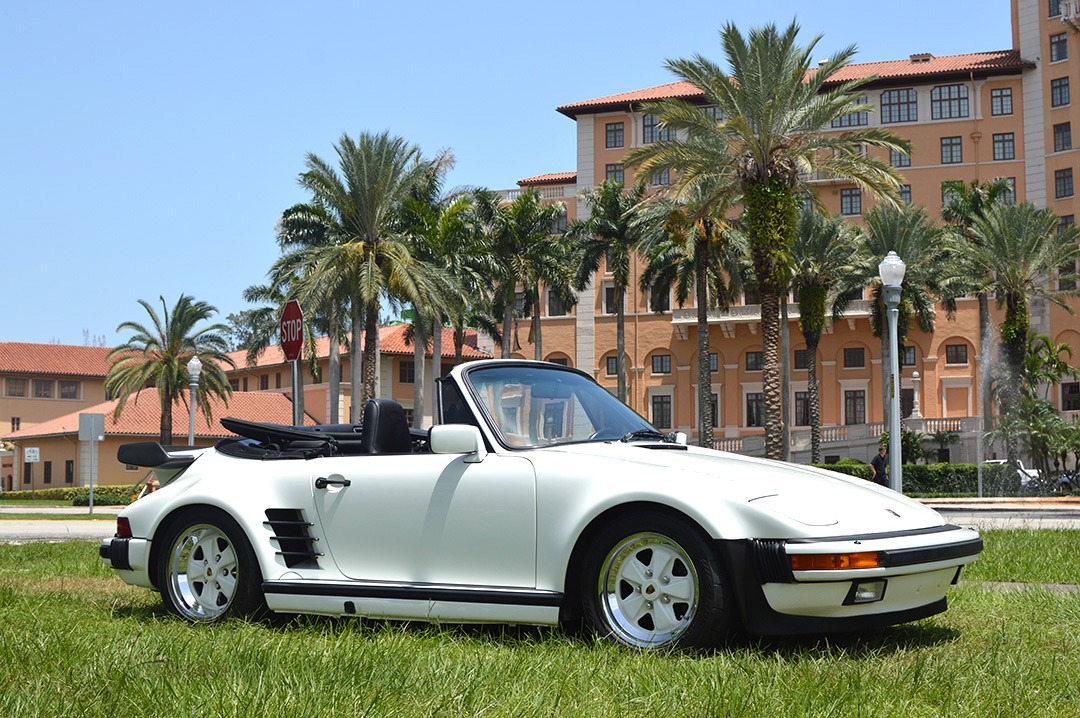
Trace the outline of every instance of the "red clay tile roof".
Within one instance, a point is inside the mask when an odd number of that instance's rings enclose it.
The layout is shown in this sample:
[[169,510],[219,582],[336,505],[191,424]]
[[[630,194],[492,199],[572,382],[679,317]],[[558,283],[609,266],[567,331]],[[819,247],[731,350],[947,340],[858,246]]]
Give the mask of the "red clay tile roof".
[[0,342],[0,373],[43,374],[94,377],[105,377],[109,364],[105,359],[112,349],[107,347],[9,342]]
[[[146,389],[139,395],[130,397],[120,417],[114,420],[113,414],[118,400],[113,400],[4,435],[4,440],[18,440],[78,434],[79,413],[101,413],[105,415],[106,435],[157,437],[160,433],[160,412],[157,395],[154,389]],[[195,434],[200,437],[224,437],[233,435],[220,426],[218,418],[230,417],[252,421],[292,424],[292,402],[281,393],[236,392],[230,398],[227,405],[221,399],[211,399],[213,423],[209,423],[201,413],[196,414]],[[189,408],[181,401],[177,401],[173,408],[173,433],[176,441],[186,442],[189,424]],[[310,417],[306,417],[305,424],[315,423]]]
[[[380,352],[386,354],[412,356],[414,352],[412,344],[405,344],[405,333],[408,323],[380,327]],[[271,345],[259,355],[255,367],[264,367],[286,364],[280,345]],[[470,329],[466,332],[465,344],[463,348],[463,359],[473,359],[491,358],[491,355],[476,348],[477,340],[476,330]],[[442,354],[443,358],[454,356],[453,329],[446,328],[442,333]],[[250,369],[246,363],[246,350],[228,353],[239,370]],[[329,341],[326,336],[316,338],[317,353],[321,359],[329,356]],[[429,350],[426,356],[432,356]]]
[[[929,57],[929,61],[917,62],[910,59],[852,64],[843,68],[830,79],[829,85],[876,75],[875,83],[894,84],[898,81],[951,76],[960,77],[1018,73],[1025,69],[1035,67],[1034,63],[1022,59],[1016,49],[935,57],[927,54],[912,57]],[[702,91],[690,83],[682,81],[563,105],[556,110],[572,119],[580,114],[603,112],[635,107],[644,102],[673,98],[692,100],[702,97]]]
[[549,173],[523,179],[516,181],[519,186],[541,185],[562,184],[569,184],[576,183],[577,174],[575,170],[568,172]]

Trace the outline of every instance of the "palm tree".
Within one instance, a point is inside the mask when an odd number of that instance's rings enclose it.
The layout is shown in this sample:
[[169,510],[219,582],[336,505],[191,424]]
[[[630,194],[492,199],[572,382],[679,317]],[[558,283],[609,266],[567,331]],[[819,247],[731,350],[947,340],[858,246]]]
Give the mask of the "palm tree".
[[873,78],[839,81],[835,77],[851,60],[857,49],[851,45],[818,64],[811,57],[820,36],[804,47],[798,44],[799,25],[794,22],[782,32],[774,25],[751,29],[745,38],[732,23],[721,29],[722,46],[731,75],[703,56],[666,62],[667,68],[702,91],[705,104],[717,108],[717,115],[704,114],[699,106],[673,99],[643,105],[642,112],[656,114],[662,127],[685,134],[687,140],[652,143],[631,152],[625,161],[650,175],[659,171],[676,170],[681,182],[692,183],[703,175],[723,177],[739,184],[745,213],[742,227],[748,238],[754,271],[761,297],[766,444],[767,457],[782,459],[781,379],[779,358],[780,300],[790,279],[790,250],[797,229],[798,194],[813,172],[855,183],[862,189],[895,202],[901,176],[887,163],[864,152],[868,146],[909,153],[909,142],[882,128],[858,128],[843,132],[827,131],[834,119],[869,109],[860,88]]
[[[384,301],[421,301],[440,292],[440,277],[431,266],[414,258],[401,232],[399,219],[403,200],[430,172],[429,162],[423,159],[418,147],[385,132],[377,135],[362,133],[356,141],[344,134],[335,145],[340,173],[314,154],[307,154],[306,161],[307,171],[300,175],[299,182],[314,195],[310,206],[319,210],[330,234],[336,241],[327,246],[310,249],[305,258],[310,268],[304,280],[318,287],[336,286],[338,277],[346,277],[350,290],[352,338],[353,422],[359,409],[375,394],[379,316]],[[362,325],[364,338],[363,361],[357,354]]]
[[200,323],[207,321],[217,312],[215,307],[186,295],[181,295],[170,312],[163,297],[159,297],[162,309],[160,316],[148,301],[138,300],[151,318],[151,326],[127,320],[117,327],[117,332],[135,332],[128,340],[111,351],[107,358],[110,364],[105,381],[106,393],[119,399],[113,417],[119,417],[133,393],[137,399],[142,390],[152,388],[156,391],[161,409],[160,442],[164,445],[172,445],[172,415],[174,402],[185,397],[189,384],[187,362],[196,355],[203,363],[196,394],[196,403],[208,421],[212,418],[208,397],[216,396],[226,399],[231,395],[231,388],[221,365],[236,366],[227,355],[226,325],[220,324],[198,327]]
[[632,225],[641,236],[640,251],[646,256],[647,266],[640,279],[642,291],[651,290],[654,295],[669,292],[674,287],[676,300],[681,308],[693,292],[696,308],[699,445],[711,448],[713,444],[714,419],[712,413],[712,393],[708,312],[711,308],[727,308],[739,290],[746,247],[741,235],[733,231],[728,219],[730,203],[723,201],[723,195],[715,191],[708,179],[703,178],[699,183],[685,187],[678,198],[661,197],[638,206]]
[[793,267],[792,286],[798,292],[799,326],[806,344],[807,370],[807,385],[811,433],[811,463],[820,463],[820,402],[817,367],[817,351],[826,321],[826,307],[833,297],[835,288],[850,271],[852,266],[859,264],[864,241],[858,228],[839,217],[824,215],[811,211],[803,211],[792,250]]
[[[1050,209],[1038,209],[1029,203],[993,206],[971,223],[971,232],[976,241],[966,247],[967,260],[975,277],[988,277],[987,290],[993,292],[998,308],[1005,307],[1005,316],[1000,328],[1005,375],[1000,395],[1003,409],[1016,404],[1021,397],[1025,356],[1028,350],[1030,327],[1029,302],[1034,298],[1043,298],[1073,313],[1065,297],[1080,295],[1076,285],[1076,264],[1080,256],[1080,231],[1073,225],[1061,225],[1058,217]],[[1057,291],[1051,288],[1050,278],[1058,277]],[[1008,451],[1015,452],[1015,448],[1006,446]],[[1016,457],[1009,453],[1010,461]]]
[[[942,188],[945,200],[941,215],[944,220],[956,226],[968,243],[977,242],[971,231],[971,224],[977,218],[983,217],[986,211],[995,204],[1008,202],[1014,199],[1014,187],[1008,180],[1001,178],[988,182],[973,181],[966,183],[957,180],[943,183]],[[993,421],[992,402],[990,398],[991,374],[988,361],[991,349],[990,327],[991,323],[987,294],[980,288],[977,294],[979,313],[980,341],[979,352],[983,360],[980,364],[979,392],[982,409],[984,431],[991,430]]]
[[585,190],[578,197],[592,209],[589,218],[573,222],[567,229],[566,236],[572,243],[576,273],[574,279],[574,288],[579,291],[584,290],[605,260],[613,276],[617,342],[617,396],[624,404],[627,399],[625,355],[625,314],[624,297],[630,282],[630,263],[641,235],[632,221],[631,211],[644,200],[645,189],[642,184],[627,192],[621,182],[607,180],[591,190]]
[[834,318],[839,319],[849,303],[866,286],[872,286],[871,323],[872,334],[881,340],[882,366],[883,418],[887,427],[890,420],[889,386],[890,350],[883,288],[880,280],[878,263],[892,250],[907,263],[897,321],[897,346],[903,346],[913,318],[923,332],[933,333],[935,325],[935,309],[938,302],[943,304],[949,317],[955,312],[955,298],[966,294],[970,288],[970,275],[960,261],[961,248],[952,233],[930,221],[924,208],[919,207],[878,205],[865,214],[865,251],[859,254],[860,263],[850,268],[837,286],[837,297],[833,307]]

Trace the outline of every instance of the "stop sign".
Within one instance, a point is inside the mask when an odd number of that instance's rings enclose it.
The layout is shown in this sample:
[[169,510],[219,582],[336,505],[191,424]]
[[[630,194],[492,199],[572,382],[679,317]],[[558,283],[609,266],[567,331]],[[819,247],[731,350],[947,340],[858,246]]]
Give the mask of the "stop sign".
[[303,314],[297,300],[291,300],[286,303],[282,313],[279,326],[280,332],[280,344],[286,360],[293,361],[298,359],[302,348],[303,338]]

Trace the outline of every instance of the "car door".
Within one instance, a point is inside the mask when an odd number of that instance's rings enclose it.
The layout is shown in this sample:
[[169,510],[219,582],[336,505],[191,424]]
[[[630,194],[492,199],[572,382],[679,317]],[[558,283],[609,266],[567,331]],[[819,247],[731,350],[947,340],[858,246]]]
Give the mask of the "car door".
[[536,523],[535,473],[527,458],[490,453],[479,463],[467,463],[464,456],[441,454],[372,455],[315,459],[311,462],[314,499],[323,528],[326,549],[344,575],[357,580],[471,586],[535,587]]

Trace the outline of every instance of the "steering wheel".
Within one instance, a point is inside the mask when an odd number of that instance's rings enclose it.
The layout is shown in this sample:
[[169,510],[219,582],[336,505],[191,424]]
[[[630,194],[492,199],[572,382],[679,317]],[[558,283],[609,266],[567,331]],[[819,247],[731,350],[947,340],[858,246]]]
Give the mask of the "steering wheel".
[[597,440],[620,439],[623,435],[624,432],[610,427],[602,427],[589,436],[589,440]]

